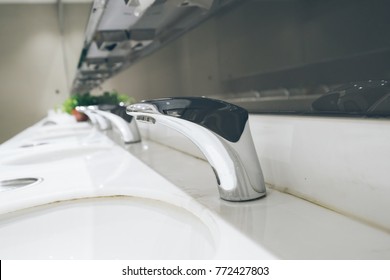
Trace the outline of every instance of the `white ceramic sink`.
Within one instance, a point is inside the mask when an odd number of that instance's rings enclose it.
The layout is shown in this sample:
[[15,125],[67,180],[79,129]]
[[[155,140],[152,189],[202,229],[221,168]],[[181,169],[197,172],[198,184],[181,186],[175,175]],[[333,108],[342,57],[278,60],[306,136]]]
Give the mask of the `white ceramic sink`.
[[59,126],[47,128],[43,127],[36,128],[29,133],[25,138],[28,141],[22,141],[28,145],[30,143],[39,145],[43,143],[46,144],[54,144],[66,142],[82,142],[83,140],[87,140],[91,138],[97,133],[96,130],[90,127],[82,125],[83,126],[69,126],[63,127]]
[[[59,124],[45,127],[35,125],[0,147],[0,181],[6,182],[4,191],[0,192],[0,259],[272,259],[276,258],[301,259],[390,259],[389,233],[382,230],[300,199],[269,189],[266,198],[243,203],[234,203],[220,200],[215,176],[207,162],[158,144],[146,141],[126,148],[116,145],[104,134],[87,125],[71,124]],[[15,188],[9,181],[16,178],[42,178],[39,184]],[[37,143],[46,139],[50,143],[23,148],[19,146],[24,143]]]
[[5,155],[0,160],[0,164],[5,165],[26,165],[48,163],[66,159],[78,158],[93,154],[102,151],[104,151],[110,148],[109,146],[96,145],[96,146],[91,145],[89,146],[57,146],[53,147],[49,145],[43,146],[32,150],[23,149],[25,150]]
[[0,151],[8,149],[28,148],[41,146],[45,146],[49,144],[56,144],[73,143],[78,144],[82,142],[94,140],[94,137],[98,134],[96,130],[87,123],[70,123],[52,125],[48,126],[42,125],[43,121],[23,131],[8,141],[2,144]]
[[54,131],[37,134],[35,137],[33,137],[34,142],[54,142],[57,140],[61,140],[61,141],[68,138],[79,138],[87,136],[89,134],[88,130],[87,132],[85,131],[75,130],[71,129],[73,130],[63,131]]
[[118,197],[114,198],[102,198],[75,200],[31,208],[0,216],[0,259],[7,259],[206,259],[213,256],[215,249],[214,238],[207,225],[198,218],[186,210],[161,201],[131,197]]
[[93,128],[88,124],[73,124],[71,125],[35,126],[31,127],[10,141],[2,145],[0,149],[0,165],[14,166],[48,163],[66,159],[81,158],[101,151],[105,151],[115,145],[105,137],[100,132]]
[[[255,244],[247,237],[171,183],[113,142],[102,133],[88,125],[80,124],[63,125],[59,124],[47,126],[36,125],[26,130],[0,147],[0,181],[6,182],[0,197],[0,259],[213,259],[234,259],[275,258],[266,249]],[[42,178],[39,184],[34,184],[27,187],[9,186],[12,180],[21,178]]]

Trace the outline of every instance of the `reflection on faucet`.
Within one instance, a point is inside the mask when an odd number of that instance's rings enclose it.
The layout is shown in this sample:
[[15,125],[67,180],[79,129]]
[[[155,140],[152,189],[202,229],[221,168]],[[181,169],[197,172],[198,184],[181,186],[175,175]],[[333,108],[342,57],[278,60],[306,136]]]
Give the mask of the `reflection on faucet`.
[[129,144],[136,143],[141,141],[141,139],[136,121],[130,116],[126,114],[126,108],[122,106],[110,105],[102,105],[100,106],[96,106],[80,107],[76,110],[80,110],[86,114],[91,118],[92,115],[91,122],[96,121],[99,125],[101,129],[106,126],[104,123],[112,124],[114,126],[119,130],[122,139],[125,144]]
[[225,200],[232,201],[244,201],[256,199],[266,195],[264,180],[251,135],[248,122],[248,112],[242,108],[222,101],[206,98],[181,98],[171,98],[151,100],[128,106],[127,113],[136,117],[137,121],[143,121],[151,124],[158,123],[176,130],[190,139],[203,153],[212,167],[218,181],[220,197]]

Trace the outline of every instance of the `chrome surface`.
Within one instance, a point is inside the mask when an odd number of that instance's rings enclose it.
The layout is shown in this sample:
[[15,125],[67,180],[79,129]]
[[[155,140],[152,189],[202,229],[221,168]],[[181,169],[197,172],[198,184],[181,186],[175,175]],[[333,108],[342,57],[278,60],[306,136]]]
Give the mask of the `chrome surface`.
[[[136,143],[141,141],[141,139],[136,121],[134,119],[128,122],[119,116],[108,111],[100,110],[98,106],[89,106],[87,107],[81,106],[76,109],[90,116],[96,120],[95,122],[99,124],[101,130],[103,130],[102,126],[107,127],[105,124],[107,123],[115,126],[118,130],[124,143],[127,144]],[[94,119],[91,119],[91,122],[94,123]]]
[[234,143],[227,140],[203,126],[187,120],[170,115],[166,115],[160,112],[153,104],[143,103],[139,103],[127,106],[127,113],[136,117],[137,121],[141,121],[151,124],[160,124],[166,126],[175,130],[187,137],[200,149],[210,164],[215,174],[217,180],[220,197],[225,200],[230,201],[245,201],[257,199],[266,195],[266,190],[263,176],[259,161],[257,157],[248,122],[245,123],[245,128],[238,141]]
[[107,119],[85,106],[77,106],[75,109],[80,112],[86,114],[90,120],[92,124],[99,128],[99,129],[103,131],[111,128],[110,122]]

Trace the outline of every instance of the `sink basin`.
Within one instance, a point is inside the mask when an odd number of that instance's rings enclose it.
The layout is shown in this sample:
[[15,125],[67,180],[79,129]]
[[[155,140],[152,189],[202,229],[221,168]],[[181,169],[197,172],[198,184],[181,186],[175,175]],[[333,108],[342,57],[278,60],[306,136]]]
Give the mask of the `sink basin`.
[[89,130],[84,130],[76,128],[72,128],[68,129],[61,128],[61,129],[52,130],[44,131],[41,130],[32,138],[36,141],[42,141],[59,140],[57,139],[63,140],[68,138],[83,137],[84,137],[90,134],[92,132]]
[[186,210],[161,201],[143,198],[131,197],[112,197],[110,198],[97,198],[83,199],[50,204],[27,209],[0,216],[0,259],[208,259],[213,256],[215,249],[214,237],[206,224],[197,217]]
[[12,154],[4,157],[0,160],[0,164],[7,165],[19,165],[38,164],[52,162],[60,160],[75,158],[89,155],[109,149],[109,146],[95,146],[91,146],[69,147],[65,146],[61,147],[50,147],[44,150],[25,151],[24,149],[22,153]]
[[254,243],[251,239],[225,221],[214,211],[214,207],[207,208],[184,191],[161,176],[124,149],[111,141],[107,135],[87,125],[72,125],[33,126],[0,146],[0,159],[1,179],[6,181],[4,188],[21,188],[26,182],[8,182],[9,178],[24,178],[39,177],[45,180],[36,187],[28,187],[15,191],[3,191],[0,196],[0,259],[272,259],[276,257],[264,247]]
[[23,148],[32,148],[36,147],[50,145],[60,145],[66,143],[78,143],[93,142],[100,136],[92,127],[88,126],[57,126],[51,127],[32,127],[24,131],[18,135],[6,142],[0,145],[0,150],[14,149]]

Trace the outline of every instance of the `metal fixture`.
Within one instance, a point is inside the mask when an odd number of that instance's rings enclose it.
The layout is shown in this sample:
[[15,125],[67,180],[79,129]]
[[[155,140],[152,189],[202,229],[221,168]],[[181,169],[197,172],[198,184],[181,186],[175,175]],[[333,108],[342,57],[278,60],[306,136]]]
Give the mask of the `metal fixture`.
[[[94,0],[87,25],[83,47],[79,59],[77,72],[72,85],[71,93],[83,93],[98,87],[106,80],[131,66],[137,61],[156,51],[214,15],[218,12],[241,1],[235,0],[137,0]],[[88,75],[80,75],[85,69],[93,71],[99,68],[108,70],[104,76]],[[116,63],[111,62],[116,59]]]
[[128,106],[127,113],[136,117],[137,121],[145,122],[153,125],[157,123],[172,128],[189,138],[194,144],[198,146],[209,162],[216,176],[221,199],[231,201],[246,201],[256,199],[266,195],[266,190],[262,172],[251,135],[248,120],[248,112],[243,108],[218,100],[194,97],[190,98],[180,97],[176,98],[170,98],[150,100]]
[[[107,121],[117,128],[120,133],[122,139],[125,144],[129,144],[136,143],[141,141],[140,133],[139,132],[138,127],[134,118],[126,114],[126,108],[122,106],[112,105],[101,105],[99,106],[78,107],[76,110],[81,111],[85,113],[93,118],[101,125],[100,121],[104,120]],[[91,119],[92,123],[94,121]]]
[[98,114],[93,110],[89,108],[86,106],[78,106],[75,108],[78,112],[86,114],[93,125],[103,131],[110,129],[111,127],[110,123],[107,118],[104,117]]

